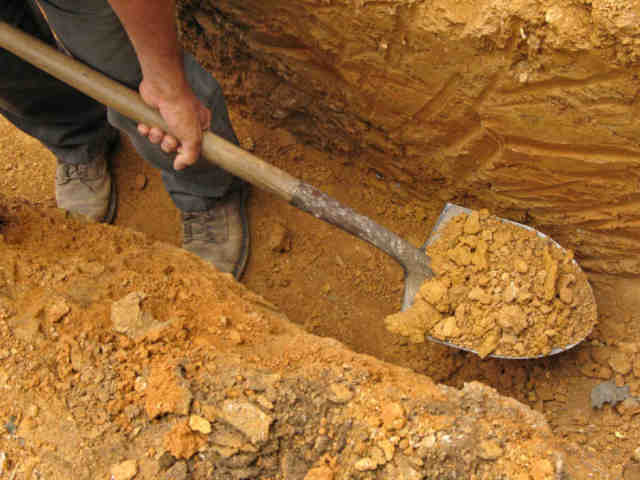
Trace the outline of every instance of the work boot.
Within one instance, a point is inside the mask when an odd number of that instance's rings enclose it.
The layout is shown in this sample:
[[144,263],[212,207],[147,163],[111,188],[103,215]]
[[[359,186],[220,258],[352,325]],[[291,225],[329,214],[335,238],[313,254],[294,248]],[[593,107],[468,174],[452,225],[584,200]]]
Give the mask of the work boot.
[[58,163],[56,175],[56,199],[58,207],[73,213],[82,215],[96,222],[111,223],[115,216],[117,199],[115,184],[112,180],[107,157],[117,141],[117,135],[112,142],[107,152],[98,156],[92,161],[86,164],[72,164]]
[[248,186],[244,185],[238,189],[233,190],[223,197],[217,200],[215,205],[208,210],[199,212],[183,212],[183,248],[211,263],[221,272],[230,273],[239,281],[247,262],[249,250],[249,234],[246,203],[248,196]]

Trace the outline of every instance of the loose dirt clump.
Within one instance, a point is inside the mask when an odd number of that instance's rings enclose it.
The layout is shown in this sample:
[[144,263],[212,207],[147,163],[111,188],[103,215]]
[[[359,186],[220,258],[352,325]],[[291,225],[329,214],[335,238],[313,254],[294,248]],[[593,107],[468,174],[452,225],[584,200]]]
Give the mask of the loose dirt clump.
[[409,311],[387,317],[386,324],[390,331],[406,335],[414,342],[423,342],[426,335],[458,345],[475,352],[483,358],[489,355],[513,357],[534,357],[548,354],[559,348],[575,344],[585,338],[591,331],[596,322],[596,307],[592,292],[585,275],[573,259],[573,254],[562,249],[547,238],[492,216],[486,211],[458,215],[446,224],[441,234],[428,248],[437,277],[425,281]]

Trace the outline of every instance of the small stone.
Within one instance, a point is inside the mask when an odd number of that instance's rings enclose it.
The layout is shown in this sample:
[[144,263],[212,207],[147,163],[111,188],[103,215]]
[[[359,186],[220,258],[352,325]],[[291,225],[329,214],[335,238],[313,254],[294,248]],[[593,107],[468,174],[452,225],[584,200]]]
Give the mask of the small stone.
[[608,381],[609,382],[604,382],[597,385],[592,389],[590,397],[591,399],[591,406],[594,408],[602,408],[604,403],[609,403],[614,406],[628,398],[630,395],[630,391],[629,386],[617,387],[614,382]]
[[206,435],[211,433],[211,425],[208,420],[204,418],[197,415],[191,415],[189,419],[189,425],[192,430],[199,432]]
[[628,397],[616,406],[616,410],[622,415],[632,416],[640,412],[640,401],[633,397]]
[[137,376],[134,382],[134,390],[139,393],[143,392],[147,387],[147,382],[145,378],[141,376]]
[[395,453],[395,448],[393,444],[388,440],[384,439],[379,443],[380,447],[384,453],[387,462],[392,461]]
[[626,375],[628,373],[632,370],[632,360],[629,355],[621,351],[616,351],[612,353],[609,359],[609,364],[614,371],[622,375]]
[[240,433],[234,432],[216,432],[211,439],[212,444],[222,447],[226,449],[231,450],[235,453],[241,449],[246,443],[245,439]]
[[164,362],[153,365],[147,382],[147,386],[145,390],[145,407],[148,417],[152,419],[166,413],[174,413],[180,415],[188,415],[192,399],[192,394],[188,386],[188,382],[183,378],[180,366],[171,363]]
[[481,231],[479,212],[475,211],[469,215],[466,220],[464,226],[464,233],[471,235],[475,235]]
[[499,458],[503,455],[503,450],[499,444],[496,440],[485,440],[480,443],[478,456],[485,460],[495,460]]
[[275,252],[282,253],[287,252],[291,250],[291,236],[289,232],[282,224],[278,223],[274,223],[271,232],[269,236],[268,244],[270,249]]
[[79,272],[86,274],[90,276],[95,277],[103,273],[104,273],[106,267],[101,263],[96,261],[88,261],[86,262],[82,262],[77,265],[77,268]]
[[378,465],[383,465],[387,461],[385,456],[384,453],[381,448],[377,447],[372,447],[370,450],[370,458]]
[[528,272],[529,268],[527,262],[520,258],[516,258],[514,262],[514,267],[517,272],[524,274]]
[[497,312],[497,318],[496,322],[502,329],[514,334],[517,336],[528,326],[527,317],[525,313],[519,305],[506,305]]
[[244,343],[244,340],[242,336],[238,331],[234,329],[230,329],[228,332],[228,337],[230,342],[234,345],[240,345]]
[[217,416],[217,408],[213,405],[202,405],[201,408],[201,413],[203,417],[210,421],[214,421]]
[[135,186],[138,190],[142,190],[146,187],[147,183],[147,177],[143,174],[137,174],[135,180]]
[[640,447],[637,447],[633,452],[632,456],[631,458],[636,462],[640,463]]
[[161,471],[167,470],[168,469],[175,464],[176,460],[176,458],[172,456],[169,452],[165,451],[158,460],[158,464]]
[[461,333],[460,329],[457,326],[456,318],[452,316],[446,318],[435,327],[435,333],[438,338],[443,338],[458,337]]
[[262,395],[258,395],[255,399],[262,407],[268,410],[273,410],[274,406],[274,404],[266,398],[266,397]]
[[419,291],[419,295],[425,299],[429,304],[436,305],[445,299],[448,289],[445,283],[439,280],[434,279],[430,279],[425,282],[422,286]]
[[39,412],[39,408],[37,405],[33,404],[31,404],[28,408],[26,414],[27,417],[33,418],[37,417]]
[[303,480],[334,480],[334,474],[332,469],[325,465],[321,465],[323,466],[315,467],[308,471]]
[[64,298],[57,297],[47,306],[46,311],[47,320],[52,323],[56,323],[62,320],[64,316],[70,312],[70,308],[68,304]]
[[254,444],[266,442],[269,436],[269,428],[274,419],[252,404],[247,402],[241,402],[229,400],[224,402],[222,407],[217,413],[219,418],[234,427],[248,437],[250,441]]
[[330,393],[329,397],[332,402],[343,404],[349,402],[353,398],[354,394],[346,386],[342,384],[335,383],[330,385]]
[[469,299],[479,302],[486,305],[490,304],[492,301],[492,296],[486,291],[479,287],[474,287],[468,294]]
[[383,408],[381,414],[382,421],[384,426],[387,430],[392,430],[401,428],[406,424],[405,413],[404,409],[401,404],[395,403],[387,403]]
[[175,463],[171,468],[164,472],[161,478],[163,480],[188,480],[189,474],[187,464],[185,461],[181,460],[181,461]]
[[503,298],[504,302],[508,304],[513,302],[517,296],[518,290],[514,283],[512,281],[505,289],[503,293]]
[[478,349],[477,353],[480,358],[484,359],[494,351],[497,347],[501,339],[501,335],[499,329],[495,329],[486,336],[484,341]]
[[192,431],[189,427],[188,422],[186,420],[178,422],[164,437],[164,447],[172,456],[178,459],[189,459],[203,446],[207,443],[206,437],[198,433]]
[[292,451],[287,451],[282,457],[280,463],[280,469],[282,473],[282,478],[288,480],[301,479],[308,471],[308,466],[302,457]]
[[41,327],[41,322],[44,310],[42,306],[36,305],[35,307],[28,310],[23,314],[12,318],[8,324],[13,328],[14,335],[21,340],[28,343],[39,343],[43,338]]
[[136,460],[127,460],[127,461],[120,463],[111,467],[111,480],[131,480],[138,472],[138,466]]
[[363,471],[370,471],[375,470],[378,466],[378,464],[370,458],[366,457],[362,458],[355,463],[355,469],[362,472]]
[[568,305],[571,305],[573,301],[573,291],[571,288],[565,287],[559,289],[559,296],[561,301]]
[[127,333],[135,330],[139,328],[143,322],[142,318],[143,314],[140,305],[141,301],[145,299],[146,295],[140,292],[132,292],[119,300],[112,303],[111,310],[111,318],[114,330],[119,333]]

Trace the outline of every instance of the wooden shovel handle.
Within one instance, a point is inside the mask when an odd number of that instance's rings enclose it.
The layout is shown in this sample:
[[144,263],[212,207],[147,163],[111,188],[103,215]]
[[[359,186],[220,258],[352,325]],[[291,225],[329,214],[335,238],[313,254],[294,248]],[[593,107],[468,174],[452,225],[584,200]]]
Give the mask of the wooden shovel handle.
[[[51,75],[75,88],[101,103],[138,122],[168,131],[166,124],[159,114],[147,105],[136,92],[111,79],[80,62],[66,55],[47,44],[11,26],[5,22],[0,22],[0,46]],[[217,165],[252,184],[274,193],[290,203],[300,181],[294,177],[233,144],[210,132],[206,132],[203,138],[202,155],[210,162]]]
[[[386,252],[402,265],[407,275],[422,279],[432,276],[429,259],[423,252],[372,220],[342,205],[333,198],[212,133],[208,131],[203,137],[202,152],[204,157],[213,164],[217,165],[252,184],[277,195],[289,203],[368,242]],[[70,85],[101,103],[140,123],[168,130],[165,122],[157,112],[144,103],[139,94],[50,46],[4,22],[0,22],[0,46],[58,79]]]

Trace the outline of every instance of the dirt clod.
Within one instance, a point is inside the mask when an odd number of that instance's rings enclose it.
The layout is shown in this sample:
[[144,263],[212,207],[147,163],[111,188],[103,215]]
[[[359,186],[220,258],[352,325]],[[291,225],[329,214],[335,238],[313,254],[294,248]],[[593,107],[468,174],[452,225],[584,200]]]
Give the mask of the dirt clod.
[[138,472],[138,466],[136,460],[128,460],[121,463],[114,465],[111,470],[111,480],[130,480],[134,478]]
[[292,241],[291,238],[291,234],[287,228],[280,223],[276,223],[273,228],[268,240],[268,244],[270,248],[273,252],[283,253],[291,250]]
[[246,402],[238,402],[229,400],[224,402],[218,413],[219,418],[233,426],[245,435],[253,444],[258,444],[267,440],[269,436],[269,427],[274,420],[253,404]]
[[493,440],[485,440],[480,443],[480,450],[479,455],[482,459],[487,460],[496,460],[503,455],[503,450],[497,442]]
[[188,424],[188,420],[184,419],[176,423],[170,431],[165,434],[163,447],[174,457],[178,459],[189,459],[202,447],[206,444],[206,438],[199,433],[192,431]]
[[137,174],[135,180],[135,186],[138,190],[142,190],[146,187],[147,183],[147,177],[143,174]]
[[189,419],[189,426],[193,431],[202,433],[206,435],[211,433],[211,425],[208,420],[202,417],[195,415],[191,415]]
[[179,366],[171,363],[159,363],[152,367],[147,386],[144,391],[146,398],[145,407],[147,415],[152,419],[160,415],[167,413],[174,413],[180,415],[188,415],[192,399],[192,395],[187,382],[183,377]]

